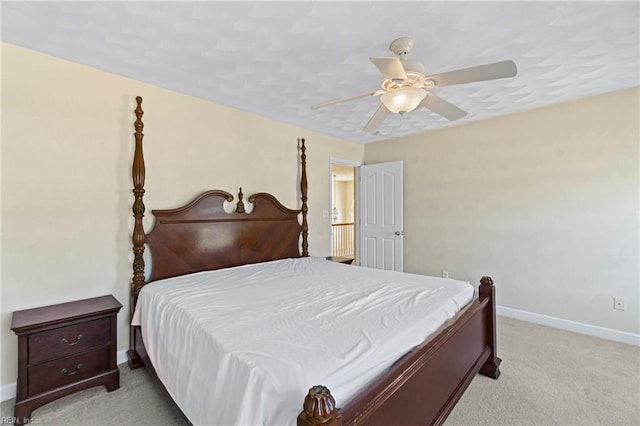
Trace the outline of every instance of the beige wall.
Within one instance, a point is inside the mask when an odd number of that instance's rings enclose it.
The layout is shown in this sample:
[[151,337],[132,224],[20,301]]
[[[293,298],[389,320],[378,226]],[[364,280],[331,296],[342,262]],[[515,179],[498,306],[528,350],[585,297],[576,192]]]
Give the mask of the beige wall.
[[[632,333],[639,333],[639,209],[639,89],[634,88],[582,100],[369,145],[365,149],[365,163],[404,160],[405,266],[406,271],[436,275],[447,269],[452,277],[476,282],[483,275],[491,275],[496,283],[499,305]],[[625,312],[612,310],[614,296],[625,298]]]
[[131,275],[130,232],[132,228],[130,167],[133,154],[132,122],[135,95],[144,96],[145,122],[145,154],[147,173],[145,202],[148,208],[171,208],[187,201],[200,191],[216,188],[235,193],[241,185],[245,194],[261,191],[271,192],[287,206],[298,206],[298,167],[297,137],[306,137],[308,150],[310,249],[312,255],[330,255],[328,232],[331,218],[323,218],[322,210],[329,210],[329,160],[331,156],[357,161],[363,161],[364,147],[153,86],[2,43],[2,213],[1,331],[2,385],[16,380],[16,338],[10,330],[11,311],[113,293],[125,306],[119,317],[119,349],[126,349],[128,336],[128,285]]

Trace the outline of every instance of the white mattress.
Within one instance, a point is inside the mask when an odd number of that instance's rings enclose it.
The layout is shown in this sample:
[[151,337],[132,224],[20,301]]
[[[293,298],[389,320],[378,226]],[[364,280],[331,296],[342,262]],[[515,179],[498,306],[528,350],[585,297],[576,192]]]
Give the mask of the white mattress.
[[145,286],[140,293],[132,324],[141,326],[147,351],[159,377],[177,404],[194,425],[277,425],[294,424],[307,391],[313,385],[321,384],[330,388],[338,406],[342,405],[408,351],[420,343],[473,298],[474,289],[468,282],[349,266],[314,257],[282,260],[194,274],[158,281]]

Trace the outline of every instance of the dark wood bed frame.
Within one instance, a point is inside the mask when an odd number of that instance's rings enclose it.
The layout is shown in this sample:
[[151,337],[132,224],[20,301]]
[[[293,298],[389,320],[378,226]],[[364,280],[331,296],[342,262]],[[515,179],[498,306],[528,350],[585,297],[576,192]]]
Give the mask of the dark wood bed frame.
[[[227,192],[219,190],[205,192],[186,205],[172,210],[152,210],[157,222],[147,235],[143,229],[145,168],[142,145],[143,139],[142,98],[136,97],[135,150],[132,170],[134,189],[133,211],[135,220],[132,239],[134,255],[130,305],[133,314],[139,291],[146,284],[143,254],[147,243],[153,259],[149,281],[201,271],[292,257],[308,257],[306,150],[304,138],[298,141],[301,155],[301,210],[286,209],[273,195],[265,193],[254,194],[247,200],[254,205],[251,214],[246,213],[241,188],[234,212],[226,213],[224,203],[233,201],[234,197]],[[302,411],[297,419],[297,425],[413,425],[442,424],[477,373],[496,379],[500,376],[500,361],[496,354],[495,288],[490,277],[482,277],[479,289],[479,296],[420,345],[404,356],[364,390],[338,409],[328,389],[320,385],[311,387],[306,397],[301,396]],[[155,376],[155,372],[148,358],[139,327],[131,327],[128,361],[131,368],[146,366]],[[297,220],[301,213],[302,223]]]

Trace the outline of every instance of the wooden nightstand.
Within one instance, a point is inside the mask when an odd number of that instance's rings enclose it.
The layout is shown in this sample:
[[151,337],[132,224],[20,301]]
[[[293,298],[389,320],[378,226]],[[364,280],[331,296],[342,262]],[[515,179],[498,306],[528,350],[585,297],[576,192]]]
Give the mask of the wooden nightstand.
[[122,305],[111,295],[14,312],[11,327],[18,337],[18,372],[15,416],[20,423],[28,423],[33,410],[47,403],[80,390],[104,384],[109,392],[119,388],[119,373],[116,360],[117,334],[117,315]]

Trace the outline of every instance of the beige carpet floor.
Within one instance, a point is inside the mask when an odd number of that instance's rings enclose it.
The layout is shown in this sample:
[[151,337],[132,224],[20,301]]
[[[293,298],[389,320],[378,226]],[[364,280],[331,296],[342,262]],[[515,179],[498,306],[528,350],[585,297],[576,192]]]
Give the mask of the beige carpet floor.
[[[498,341],[502,375],[497,381],[480,376],[476,377],[446,422],[447,426],[464,425],[640,425],[640,348],[501,317],[498,321]],[[131,370],[121,365],[121,389],[107,394],[103,387],[86,390],[51,403],[34,411],[32,422],[39,425],[184,425],[189,424],[181,413],[156,385],[144,369]],[[3,418],[12,417],[14,400],[1,403],[0,413]]]

